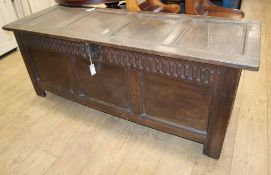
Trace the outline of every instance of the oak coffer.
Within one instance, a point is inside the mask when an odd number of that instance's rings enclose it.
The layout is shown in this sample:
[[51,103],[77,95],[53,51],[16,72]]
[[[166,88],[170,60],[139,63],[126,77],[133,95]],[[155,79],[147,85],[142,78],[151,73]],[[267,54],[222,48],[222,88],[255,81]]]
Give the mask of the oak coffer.
[[4,29],[14,31],[23,58],[37,95],[45,97],[45,90],[60,96],[90,107],[150,127],[205,144],[203,153],[214,158],[219,158],[232,109],[242,69],[254,71],[259,70],[260,48],[260,24],[254,21],[226,19],[183,15],[151,13],[132,13],[113,9],[75,8],[59,6],[55,6],[5,26]]

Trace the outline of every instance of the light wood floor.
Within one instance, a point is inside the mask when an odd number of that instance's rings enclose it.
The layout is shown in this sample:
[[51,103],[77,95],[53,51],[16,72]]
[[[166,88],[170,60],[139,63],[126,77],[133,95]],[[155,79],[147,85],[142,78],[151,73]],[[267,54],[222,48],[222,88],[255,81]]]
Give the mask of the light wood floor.
[[66,100],[49,93],[45,99],[35,95],[19,52],[7,56],[0,61],[0,175],[8,175],[13,174],[24,175],[28,174],[35,175],[96,175],[109,175],[113,174],[124,175],[138,174],[142,175],[172,175],[176,174],[187,175],[266,175],[271,173],[270,149],[271,145],[271,62],[271,0],[243,0],[243,9],[246,13],[246,18],[260,20],[263,24],[262,37],[262,50],[261,67],[259,72],[253,72],[243,71],[232,116],[228,129],[221,157],[218,161],[207,157],[202,154],[202,145],[191,141],[167,134],[120,119]]

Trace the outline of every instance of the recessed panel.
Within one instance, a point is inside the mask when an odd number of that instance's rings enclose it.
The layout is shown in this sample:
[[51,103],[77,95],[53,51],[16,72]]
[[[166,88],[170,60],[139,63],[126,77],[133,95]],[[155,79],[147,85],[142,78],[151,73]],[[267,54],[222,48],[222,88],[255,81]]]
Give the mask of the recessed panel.
[[185,34],[173,43],[173,45],[180,47],[187,50],[196,50],[200,51],[222,53],[230,55],[242,55],[244,43],[245,35],[246,31],[245,30],[245,24],[235,23],[237,24],[231,23],[221,23],[203,22],[195,21],[189,28]]
[[70,62],[69,57],[66,56],[61,54],[49,52],[41,49],[32,48],[31,51],[32,56],[36,66],[41,81],[54,88],[58,90],[66,91],[70,91],[71,87],[69,76],[72,72],[70,68]]
[[126,75],[124,70],[121,68],[100,63],[95,63],[96,73],[93,77],[91,74],[89,68],[89,61],[82,59],[77,59],[77,65],[78,77],[80,82],[80,86],[83,94],[89,97],[99,100],[103,101],[110,104],[125,108],[128,108],[128,88]]
[[178,124],[206,131],[207,127],[208,117],[210,112],[211,98],[211,92],[210,88],[187,84],[180,81],[166,79],[148,74],[144,76],[143,90],[144,98],[144,108],[146,114],[157,118],[161,120],[167,121],[171,121]]
[[104,34],[110,34],[114,32],[133,20],[134,16],[132,15],[125,15],[117,13],[104,12],[98,11],[100,12],[92,11],[91,10],[87,16],[63,28],[63,30],[71,32],[77,32],[86,34],[91,33]]
[[175,19],[166,18],[166,19],[161,18],[143,17],[138,17],[138,18],[121,29],[117,32],[112,35],[115,36],[128,39],[134,39],[147,42],[155,42],[158,44],[163,42],[176,25],[178,21]]
[[24,25],[30,26],[33,27],[40,27],[43,29],[41,30],[48,29],[54,29],[63,26],[68,23],[79,18],[85,14],[81,12],[83,11],[82,10],[74,8],[68,9],[69,8],[64,8],[58,7],[60,8],[57,8],[48,13],[46,13],[38,17],[28,21],[23,24]]

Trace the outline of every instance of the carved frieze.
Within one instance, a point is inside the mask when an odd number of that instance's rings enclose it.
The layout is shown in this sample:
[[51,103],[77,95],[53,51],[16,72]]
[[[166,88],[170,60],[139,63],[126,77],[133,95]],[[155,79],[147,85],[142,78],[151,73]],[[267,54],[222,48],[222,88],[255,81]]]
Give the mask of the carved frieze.
[[188,61],[174,59],[153,55],[148,54],[144,54],[137,52],[132,52],[113,48],[103,47],[101,53],[100,61],[124,67],[134,68],[139,70],[156,74],[164,75],[170,77],[190,81],[197,82],[203,84],[211,84],[213,83],[216,70],[215,66],[199,63]]
[[94,45],[90,45],[87,43],[83,43],[64,40],[56,39],[33,35],[23,35],[23,39],[26,45],[36,48],[44,49],[51,52],[60,53],[67,55],[74,55],[86,57],[92,56],[90,57],[98,57],[100,48],[98,46]]

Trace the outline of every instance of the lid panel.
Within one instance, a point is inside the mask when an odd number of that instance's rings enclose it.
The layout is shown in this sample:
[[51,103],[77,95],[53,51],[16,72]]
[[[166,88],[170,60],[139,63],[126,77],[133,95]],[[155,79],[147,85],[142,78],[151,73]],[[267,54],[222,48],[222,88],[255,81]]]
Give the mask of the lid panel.
[[75,20],[76,18],[84,16],[84,13],[82,13],[82,10],[78,9],[69,9],[61,7],[59,8],[57,8],[48,13],[46,13],[40,16],[29,20],[24,22],[23,25],[34,27],[36,28],[41,27],[43,28],[41,29],[56,29],[65,25],[71,21],[69,20]]
[[104,35],[109,35],[111,34],[128,23],[130,23],[135,17],[135,15],[128,15],[126,16],[119,13],[98,12],[92,11],[87,13],[89,13],[89,14],[83,18],[70,24],[66,26],[61,30],[63,30],[71,32],[77,32],[86,34],[88,33],[92,33]]
[[134,39],[143,41],[148,42],[155,42],[159,44],[162,44],[163,42],[176,25],[178,23],[178,19],[163,19],[148,17],[137,17],[137,19],[127,25],[119,30],[115,33],[112,36],[130,39]]
[[197,50],[201,51],[208,52],[220,53],[230,55],[243,55],[243,51],[246,25],[244,24],[238,24],[218,23],[213,23],[211,22],[207,23],[196,21],[194,21],[185,34],[173,43],[174,46],[181,47],[182,49],[193,50]]

